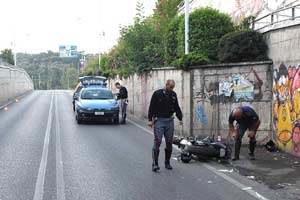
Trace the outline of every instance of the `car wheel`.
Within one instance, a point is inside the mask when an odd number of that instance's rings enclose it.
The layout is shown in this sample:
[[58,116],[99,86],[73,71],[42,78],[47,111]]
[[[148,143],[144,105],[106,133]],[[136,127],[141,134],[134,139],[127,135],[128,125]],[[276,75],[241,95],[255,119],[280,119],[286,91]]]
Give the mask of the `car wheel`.
[[75,113],[75,104],[73,102],[73,110]]
[[119,117],[118,117],[114,119],[113,120],[114,124],[119,124]]

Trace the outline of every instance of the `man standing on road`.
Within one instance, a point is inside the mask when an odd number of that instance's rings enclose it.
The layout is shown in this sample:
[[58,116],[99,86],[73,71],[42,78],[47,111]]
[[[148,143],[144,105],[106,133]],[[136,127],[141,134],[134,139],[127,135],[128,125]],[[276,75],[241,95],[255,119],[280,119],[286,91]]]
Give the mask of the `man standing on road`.
[[152,165],[152,171],[157,172],[160,168],[158,162],[161,142],[164,134],[166,144],[165,153],[165,168],[169,170],[173,169],[170,163],[171,156],[172,152],[172,148],[174,129],[174,113],[176,113],[176,117],[180,120],[180,125],[182,125],[182,113],[178,103],[177,95],[173,90],[175,86],[175,80],[168,80],[164,89],[160,89],[154,92],[152,96],[149,108],[148,115],[149,122],[148,125],[152,128],[154,125],[154,143],[152,151],[153,164]]
[[121,124],[125,124],[126,122],[126,114],[127,116],[126,112],[128,103],[128,93],[126,87],[122,86],[121,85],[118,81],[117,83],[116,81],[115,86],[118,90],[119,88],[119,93],[117,97],[118,100],[120,100],[120,106],[121,110],[122,118]]
[[[254,151],[255,151],[256,143],[256,133],[260,125],[260,122],[259,117],[257,114],[251,107],[247,106],[243,106],[241,107],[235,108],[231,113],[229,117],[229,127],[235,140],[235,155],[232,161],[239,160],[240,149],[242,143],[242,139],[247,129],[249,130],[248,136],[250,140],[249,143],[249,159],[251,160],[255,160]],[[236,120],[237,124],[235,128],[233,124]]]

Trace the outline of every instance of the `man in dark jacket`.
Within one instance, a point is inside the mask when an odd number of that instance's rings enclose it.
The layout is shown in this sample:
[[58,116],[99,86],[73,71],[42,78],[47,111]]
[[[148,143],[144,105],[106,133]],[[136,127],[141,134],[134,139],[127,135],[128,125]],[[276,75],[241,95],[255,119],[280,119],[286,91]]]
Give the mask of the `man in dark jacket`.
[[154,127],[154,143],[152,151],[153,164],[152,165],[152,171],[157,172],[160,168],[158,162],[160,147],[162,140],[164,134],[166,144],[165,155],[165,168],[171,170],[172,166],[170,165],[170,161],[172,152],[172,148],[174,129],[174,113],[176,113],[176,117],[180,120],[180,125],[182,125],[182,113],[178,103],[177,95],[173,90],[175,86],[175,80],[168,80],[164,89],[160,89],[154,92],[152,96],[149,108],[148,115],[149,123],[147,124],[151,127],[155,126]]
[[[234,161],[239,159],[240,150],[242,142],[242,139],[247,129],[249,130],[248,137],[250,138],[249,145],[249,158],[252,160],[256,159],[255,158],[254,153],[256,145],[256,133],[260,125],[260,122],[259,117],[257,114],[251,107],[247,106],[240,106],[242,107],[235,108],[231,113],[229,117],[229,129],[230,129],[235,140],[235,155],[233,159]],[[235,128],[233,124],[236,120],[237,124]]]
[[121,124],[125,124],[126,122],[126,114],[127,116],[126,112],[128,103],[128,94],[127,89],[118,82],[116,82],[115,85],[116,88],[119,89],[119,93],[117,97],[118,100],[120,100],[120,105],[121,109],[122,119]]

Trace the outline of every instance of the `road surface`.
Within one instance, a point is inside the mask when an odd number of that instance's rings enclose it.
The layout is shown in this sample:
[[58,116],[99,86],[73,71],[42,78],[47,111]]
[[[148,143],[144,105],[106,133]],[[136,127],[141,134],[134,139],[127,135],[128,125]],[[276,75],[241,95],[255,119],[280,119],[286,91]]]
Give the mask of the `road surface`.
[[[196,162],[189,164],[184,164],[173,160],[174,170],[168,171],[162,168],[160,173],[152,173],[151,168],[152,135],[146,130],[132,122],[125,125],[95,124],[77,125],[72,108],[70,91],[35,91],[22,99],[18,102],[8,106],[8,110],[0,110],[0,200],[50,200],[54,199],[65,200],[92,200],[96,199],[113,200],[149,200],[157,200],[161,199],[168,200],[186,199],[217,200],[240,200],[267,199],[272,198],[271,192],[262,186],[237,175],[229,175],[220,171],[210,164]],[[161,167],[163,167],[163,156],[161,156]]]

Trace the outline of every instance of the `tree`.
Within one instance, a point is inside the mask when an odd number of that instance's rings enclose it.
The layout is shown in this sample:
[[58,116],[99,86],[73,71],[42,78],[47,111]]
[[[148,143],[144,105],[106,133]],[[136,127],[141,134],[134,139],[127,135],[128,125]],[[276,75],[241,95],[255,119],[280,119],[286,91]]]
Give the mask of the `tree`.
[[[190,14],[190,19],[189,26],[190,24],[189,40],[190,52],[198,53],[208,57],[211,60],[217,60],[217,52],[219,41],[224,35],[234,30],[233,24],[229,15],[220,12],[212,8],[201,8],[194,11]],[[183,54],[184,46],[184,23],[180,23],[179,33],[178,37],[179,45],[178,45],[181,51],[181,54]]]
[[177,17],[178,10],[178,6],[182,0],[158,0],[154,9],[154,13],[153,16],[155,25],[155,29],[156,31],[160,31],[162,33],[166,33],[167,28],[171,21],[176,15]]
[[1,55],[0,56],[4,62],[6,62],[12,65],[14,64],[14,57],[11,49],[5,49],[1,51]]
[[184,23],[184,17],[182,16],[177,16],[179,17],[175,17],[168,25],[166,32],[164,36],[164,48],[165,52],[164,55],[165,63],[168,65],[170,65],[173,61],[177,59],[183,54],[183,50],[180,50],[179,47],[179,39],[180,41],[184,38],[178,38],[179,32],[179,27],[181,26],[180,24]]
[[78,81],[78,73],[74,66],[72,65],[69,66],[71,67],[68,67],[65,71],[61,81],[61,84],[65,90],[66,89],[75,88],[76,85]]

